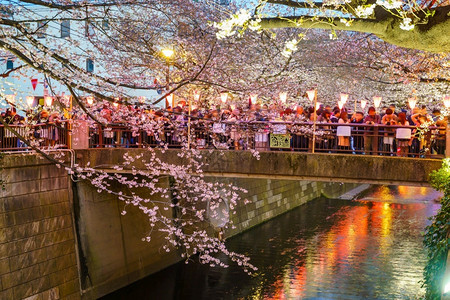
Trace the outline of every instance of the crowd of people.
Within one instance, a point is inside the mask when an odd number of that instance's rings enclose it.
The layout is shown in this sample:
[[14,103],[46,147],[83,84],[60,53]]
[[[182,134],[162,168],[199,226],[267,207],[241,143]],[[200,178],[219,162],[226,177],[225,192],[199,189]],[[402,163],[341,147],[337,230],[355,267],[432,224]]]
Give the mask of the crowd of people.
[[[248,149],[270,150],[270,136],[278,134],[290,134],[290,150],[310,151],[312,146],[312,123],[316,120],[316,151],[367,154],[383,153],[388,155],[413,156],[432,154],[443,155],[445,150],[445,128],[448,120],[442,117],[439,109],[434,109],[430,114],[425,106],[410,110],[398,109],[393,105],[381,108],[379,115],[374,107],[369,107],[366,113],[359,111],[351,112],[347,109],[322,105],[315,112],[313,108],[304,109],[303,107],[288,108],[275,104],[270,105],[255,104],[247,108],[237,108],[231,105],[225,108],[196,108],[191,111],[191,147],[201,148]],[[166,133],[156,136],[147,130],[142,133],[140,142],[149,145],[157,145],[159,140],[176,147],[182,140],[186,140],[189,107],[184,103],[180,103],[172,109],[141,111],[136,108],[131,108],[133,115],[141,114],[143,127],[151,120],[159,123]],[[131,146],[137,143],[138,138],[129,134],[119,142],[112,132],[107,132],[103,145],[109,145],[113,143]],[[106,105],[97,113],[109,121],[114,120],[114,110]],[[339,134],[339,127],[346,124],[351,130],[346,134]],[[401,126],[407,127],[402,136],[397,133]]]
[[[312,107],[305,109],[301,106],[287,108],[278,104],[254,104],[246,108],[238,108],[231,105],[221,109],[220,107],[210,109],[200,108],[193,108],[189,116],[189,107],[182,101],[176,107],[157,110],[145,110],[137,106],[116,106],[105,103],[92,110],[92,116],[109,125],[91,131],[91,147],[138,147],[142,145],[158,146],[165,143],[172,147],[180,147],[182,142],[187,140],[187,125],[191,126],[190,147],[200,148],[245,149],[270,150],[273,146],[270,139],[281,134],[285,140],[288,133],[288,146],[289,150],[311,151],[313,135],[315,151],[363,154],[380,154],[404,156],[423,156],[427,154],[443,155],[445,151],[445,128],[447,124],[447,118],[443,118],[439,109],[434,109],[430,114],[425,106],[410,110],[398,109],[393,105],[381,108],[378,114],[375,107],[369,107],[367,113],[360,111],[353,111],[343,108],[322,105],[315,111]],[[17,129],[19,133],[26,135],[19,125],[33,124],[32,137],[41,141],[39,145],[52,146],[60,141],[63,116],[56,112],[50,113],[44,109],[30,117],[20,116],[13,107],[2,113],[3,120]],[[3,127],[0,130],[0,148],[24,147],[23,142]],[[113,128],[121,128],[120,132]],[[316,121],[316,127],[311,125]]]

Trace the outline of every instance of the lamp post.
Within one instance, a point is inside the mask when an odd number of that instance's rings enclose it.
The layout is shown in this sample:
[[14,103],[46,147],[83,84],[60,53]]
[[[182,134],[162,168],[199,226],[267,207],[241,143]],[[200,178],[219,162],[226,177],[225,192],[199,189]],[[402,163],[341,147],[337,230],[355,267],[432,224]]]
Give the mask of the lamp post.
[[315,89],[311,90],[308,90],[307,93],[308,97],[311,102],[314,101],[314,109],[313,126],[313,130],[312,149],[312,153],[316,152],[315,151],[315,133],[316,129],[317,113],[317,90]]
[[[167,66],[166,81],[166,94],[170,89],[170,62],[175,53],[173,49],[167,48],[160,50],[166,61]],[[168,105],[169,105],[167,97],[166,98],[166,109]],[[172,107],[173,109],[173,103],[171,103]]]

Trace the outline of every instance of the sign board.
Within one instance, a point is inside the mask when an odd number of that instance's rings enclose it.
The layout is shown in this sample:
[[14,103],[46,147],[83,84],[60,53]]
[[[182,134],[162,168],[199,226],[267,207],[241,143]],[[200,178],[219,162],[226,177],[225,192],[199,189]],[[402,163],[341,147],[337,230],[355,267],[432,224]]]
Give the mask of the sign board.
[[337,131],[336,135],[338,136],[342,136],[347,137],[351,136],[351,127],[349,126],[338,126],[337,129]]
[[270,148],[285,148],[289,149],[290,147],[290,134],[270,134]]
[[399,139],[410,139],[411,137],[411,129],[407,128],[397,128],[396,131],[396,138]]

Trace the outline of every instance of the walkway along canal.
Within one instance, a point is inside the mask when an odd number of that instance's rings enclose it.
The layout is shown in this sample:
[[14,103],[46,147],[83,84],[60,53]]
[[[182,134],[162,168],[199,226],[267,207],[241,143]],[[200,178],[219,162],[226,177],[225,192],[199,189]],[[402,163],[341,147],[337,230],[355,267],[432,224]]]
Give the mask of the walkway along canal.
[[440,206],[435,200],[440,195],[429,187],[377,186],[362,198],[353,201],[320,198],[307,203],[283,215],[228,240],[228,247],[232,250],[249,255],[259,270],[254,276],[248,276],[238,266],[232,265],[226,269],[208,267],[194,262],[177,264],[109,295],[103,299],[419,299],[424,293],[420,283],[426,258],[422,242],[422,233],[430,218]]

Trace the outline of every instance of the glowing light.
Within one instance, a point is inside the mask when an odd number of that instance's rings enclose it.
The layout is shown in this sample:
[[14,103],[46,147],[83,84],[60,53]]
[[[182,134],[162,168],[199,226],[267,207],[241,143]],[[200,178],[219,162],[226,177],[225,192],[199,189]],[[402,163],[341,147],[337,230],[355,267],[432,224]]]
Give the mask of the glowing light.
[[416,105],[417,101],[414,97],[410,97],[409,99],[408,97],[408,102],[410,109],[413,109]]
[[50,96],[46,96],[45,98],[44,96],[44,101],[46,106],[48,106],[48,107],[52,105],[53,101],[53,98]]
[[342,109],[344,105],[345,104],[341,101],[338,101],[338,106],[341,111]]
[[143,104],[144,102],[145,104],[146,98],[145,96],[144,96],[139,96],[138,99],[139,103]]
[[7,94],[9,95],[5,95],[6,100],[11,103],[14,103],[15,101],[15,94]]
[[347,102],[349,95],[350,94],[342,93],[340,95],[341,102],[344,104]]
[[446,108],[450,108],[450,96],[444,96],[443,100],[444,104],[444,105]]
[[320,107],[321,103],[319,102],[317,102],[316,105],[316,109],[317,111]]
[[228,92],[224,91],[225,92],[221,92],[220,97],[221,97],[221,101],[222,103],[226,103],[228,96]]
[[200,91],[194,91],[193,93],[193,97],[195,101],[199,101],[200,97]]
[[231,104],[230,106],[231,110],[234,110],[236,107],[236,105]]
[[26,100],[27,105],[31,107],[33,105],[34,101],[34,96],[28,96],[27,95]]
[[367,100],[361,100],[361,108],[364,110],[367,104]]
[[113,106],[117,108],[119,105],[119,103],[115,102],[114,101]]
[[162,54],[167,58],[171,58],[174,54],[175,53],[173,49],[170,49],[169,48],[161,50]]
[[280,92],[279,95],[280,100],[282,103],[286,103],[287,99],[287,92]]
[[172,105],[174,97],[174,95],[172,94],[170,94],[166,96],[166,100],[168,101],[169,105]]
[[373,99],[375,108],[378,108],[380,106],[382,99],[382,97],[380,96],[374,96]]
[[315,89],[313,90],[308,90],[307,93],[309,100],[312,101],[314,100],[316,94],[316,90]]
[[258,94],[250,94],[250,98],[252,102],[252,103],[256,103],[258,96]]
[[86,98],[86,99],[88,105],[92,105],[94,101],[94,97],[90,96]]

